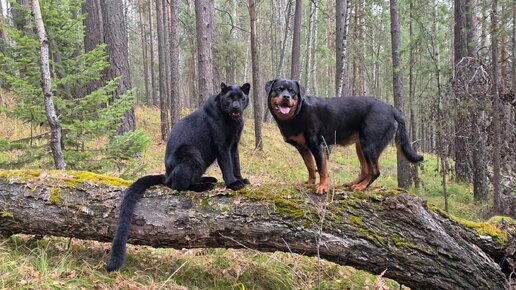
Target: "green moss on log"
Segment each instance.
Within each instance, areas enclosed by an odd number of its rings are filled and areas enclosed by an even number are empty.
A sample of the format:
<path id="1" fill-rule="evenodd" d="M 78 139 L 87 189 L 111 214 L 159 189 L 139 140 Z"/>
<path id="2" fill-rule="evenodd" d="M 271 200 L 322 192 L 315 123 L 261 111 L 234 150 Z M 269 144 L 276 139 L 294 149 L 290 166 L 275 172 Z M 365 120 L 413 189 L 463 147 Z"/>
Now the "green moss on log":
<path id="1" fill-rule="evenodd" d="M 102 184 L 117 187 L 128 187 L 132 182 L 124 179 L 113 177 L 82 171 L 72 171 L 64 170 L 66 171 L 52 170 L 0 170 L 0 178 L 5 178 L 18 180 L 24 182 L 41 182 L 43 179 L 46 183 L 50 178 L 55 184 L 59 184 L 73 187 L 85 182 L 96 184 Z"/>

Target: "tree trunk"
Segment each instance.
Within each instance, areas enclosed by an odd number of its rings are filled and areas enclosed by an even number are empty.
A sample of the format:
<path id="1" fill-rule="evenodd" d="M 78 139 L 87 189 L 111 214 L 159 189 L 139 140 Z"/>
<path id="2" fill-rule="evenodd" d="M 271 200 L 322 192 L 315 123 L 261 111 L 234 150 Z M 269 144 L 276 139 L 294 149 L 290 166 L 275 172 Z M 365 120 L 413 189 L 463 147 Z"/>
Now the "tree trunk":
<path id="1" fill-rule="evenodd" d="M 493 116 L 492 127 L 493 149 L 492 157 L 493 167 L 493 185 L 494 211 L 498 213 L 502 211 L 501 192 L 501 176 L 500 172 L 501 168 L 501 164 L 500 155 L 501 151 L 500 128 L 500 121 L 499 86 L 499 80 L 498 75 L 499 71 L 498 66 L 498 39 L 497 35 L 498 25 L 498 10 L 497 12 L 498 1 L 494 0 L 492 3 L 491 14 L 491 47 L 492 57 L 491 61 L 492 65 L 491 88 L 491 93 L 493 101 Z"/>
<path id="2" fill-rule="evenodd" d="M 390 0 L 391 31 L 392 52 L 393 70 L 393 91 L 395 107 L 400 110 L 403 117 L 404 105 L 402 76 L 401 51 L 401 39 L 400 22 L 397 5 L 397 0 Z M 409 162 L 405 158 L 401 150 L 397 150 L 397 172 L 398 186 L 402 188 L 408 188 L 411 183 Z"/>
<path id="3" fill-rule="evenodd" d="M 336 84 L 336 96 L 340 98 L 343 94 L 345 85 L 345 71 L 346 67 L 347 45 L 347 41 L 348 19 L 349 18 L 348 11 L 348 7 L 349 5 L 348 0 L 336 0 Z"/>
<path id="4" fill-rule="evenodd" d="M 128 45 L 127 24 L 126 17 L 123 10 L 124 6 L 119 1 L 113 0 L 105 0 L 100 1 L 103 21 L 104 37 L 104 41 L 107 45 L 106 51 L 108 56 L 110 65 L 106 73 L 106 79 L 110 80 L 120 76 L 123 77 L 113 95 L 113 99 L 117 99 L 131 89 L 131 82 L 128 57 Z M 134 107 L 124 113 L 122 124 L 118 130 L 117 134 L 122 134 L 136 129 Z"/>
<path id="5" fill-rule="evenodd" d="M 283 39 L 281 43 L 280 54 L 279 59 L 279 63 L 276 69 L 276 73 L 275 77 L 280 77 L 284 75 L 284 64 L 285 52 L 287 45 L 290 28 L 290 20 L 291 16 L 292 4 L 291 0 L 288 0 L 287 7 L 287 11 L 285 16 L 285 26 L 283 32 Z"/>
<path id="6" fill-rule="evenodd" d="M 51 136 L 50 145 L 54 161 L 54 166 L 58 169 L 63 170 L 66 166 L 61 145 L 61 128 L 54 104 L 53 99 L 51 85 L 51 79 L 49 63 L 49 44 L 46 33 L 38 0 L 32 0 L 32 11 L 34 18 L 35 24 L 39 39 L 40 45 L 41 62 L 40 66 L 41 76 L 41 86 L 43 93 L 45 110 L 47 118 L 51 131 Z"/>
<path id="7" fill-rule="evenodd" d="M 470 123 L 467 116 L 463 113 L 459 112 L 455 120 L 455 175 L 457 180 L 468 182 L 472 180 L 472 172 L 470 163 L 469 140 L 468 138 L 470 130 L 468 128 Z M 454 65 L 457 65 L 462 59 L 464 57 L 468 56 L 467 42 L 468 43 L 466 33 L 467 28 L 466 15 L 466 0 L 454 0 L 454 17 L 455 21 L 454 28 Z M 465 97 L 456 94 L 455 98 L 456 106 L 460 108 Z"/>
<path id="8" fill-rule="evenodd" d="M 5 23 L 3 11 L 4 11 L 3 5 L 1 0 L 0 2 L 0 53 L 3 53 L 8 42 L 8 38 L 7 31 L 4 27 Z M 1 81 L 0 83 L 1 85 Z"/>
<path id="9" fill-rule="evenodd" d="M 314 28 L 316 24 L 314 20 L 316 8 L 315 3 L 316 2 L 310 1 L 310 7 L 309 16 L 308 20 L 309 24 L 307 28 L 306 47 L 305 75 L 304 82 L 305 86 L 305 94 L 308 95 L 310 94 L 311 82 L 312 64 L 312 60 L 315 49 L 311 43 L 315 41 L 313 31 L 314 33 Z"/>
<path id="10" fill-rule="evenodd" d="M 205 193 L 177 192 L 160 186 L 148 191 L 137 206 L 130 231 L 129 243 L 156 247 L 197 248 L 202 247 L 249 248 L 264 251 L 282 251 L 320 257 L 338 264 L 351 266 L 377 274 L 387 269 L 384 275 L 414 289 L 509 289 L 508 281 L 502 271 L 511 271 L 509 264 L 497 265 L 503 258 L 514 259 L 516 255 L 490 236 L 481 235 L 429 207 L 417 197 L 395 191 L 357 194 L 340 192 L 331 203 L 324 197 L 312 195 L 308 186 L 295 189 L 275 185 L 270 188 L 251 187 L 243 191 L 214 191 Z M 64 236 L 110 242 L 115 230 L 119 203 L 123 189 L 129 182 L 85 172 L 37 171 L 0 171 L 0 234 L 4 236 L 21 233 L 27 234 Z"/>
<path id="11" fill-rule="evenodd" d="M 215 93 L 213 84 L 214 80 L 213 55 L 212 48 L 214 41 L 213 37 L 214 35 L 214 0 L 195 0 L 196 23 L 197 37 L 198 63 L 198 82 L 199 106 L 203 104 L 211 94 Z"/>
<path id="12" fill-rule="evenodd" d="M 99 0 L 87 0 L 83 2 L 81 9 L 82 9 L 82 13 L 86 14 L 83 21 L 84 29 L 84 51 L 88 52 L 96 48 L 99 44 L 103 43 L 104 38 L 102 17 L 100 4 Z M 85 90 L 84 95 L 87 95 L 99 88 L 103 86 L 104 83 L 100 80 L 93 80 L 86 86 Z"/>
<path id="13" fill-rule="evenodd" d="M 153 28 L 152 5 L 152 0 L 148 0 L 148 15 L 149 31 L 150 63 L 150 74 L 151 82 L 150 80 L 151 90 L 151 96 L 152 100 L 151 104 L 154 106 L 159 106 L 159 102 L 158 98 L 156 85 L 154 53 L 154 43 Z"/>
<path id="14" fill-rule="evenodd" d="M 293 37 L 291 67 L 291 79 L 298 80 L 300 79 L 300 64 L 301 42 L 301 30 L 303 11 L 303 0 L 296 0 L 293 33 Z"/>
<path id="15" fill-rule="evenodd" d="M 413 29 L 413 0 L 410 0 L 409 3 L 409 66 L 409 91 L 410 131 L 409 137 L 410 135 L 411 140 L 415 140 L 417 137 L 417 126 L 415 118 L 415 106 L 414 102 L 415 94 L 415 89 L 416 89 L 413 70 L 415 63 L 414 55 L 416 42 L 415 44 Z M 413 179 L 414 186 L 419 189 L 420 183 L 418 172 L 418 164 L 410 164 L 411 172 Z M 416 144 L 413 148 L 417 151 L 418 146 Z"/>
<path id="16" fill-rule="evenodd" d="M 142 3 L 138 0 L 137 5 L 138 14 L 139 20 L 140 32 L 140 36 L 142 48 L 143 72 L 145 92 L 144 100 L 149 104 L 152 104 L 151 95 L 150 96 L 149 75 L 148 55 L 147 46 L 147 34 L 145 29 L 145 25 L 143 13 L 145 3 Z"/>
<path id="17" fill-rule="evenodd" d="M 252 68 L 253 90 L 252 98 L 253 100 L 254 122 L 255 128 L 255 148 L 261 150 L 263 149 L 262 132 L 262 102 L 261 93 L 263 89 L 260 82 L 260 72 L 259 49 L 256 27 L 258 13 L 256 0 L 249 0 L 250 27 L 251 31 L 250 37 L 251 39 Z"/>
<path id="18" fill-rule="evenodd" d="M 180 73 L 179 62 L 180 54 L 178 24 L 178 12 L 179 4 L 178 0 L 169 0 L 168 4 L 170 9 L 169 25 L 170 31 L 169 38 L 170 56 L 170 78 L 169 76 L 170 85 L 169 92 L 170 96 L 171 128 L 180 120 L 181 97 L 180 84 Z"/>
<path id="19" fill-rule="evenodd" d="M 167 101 L 168 95 L 166 84 L 166 74 L 167 76 L 166 68 L 165 45 L 165 32 L 163 19 L 164 17 L 163 4 L 163 0 L 157 0 L 155 4 L 156 6 L 157 27 L 158 47 L 159 80 L 159 92 L 160 114 L 161 134 L 162 140 L 166 141 L 168 137 L 170 130 L 169 117 L 168 107 L 165 105 L 169 102 Z"/>

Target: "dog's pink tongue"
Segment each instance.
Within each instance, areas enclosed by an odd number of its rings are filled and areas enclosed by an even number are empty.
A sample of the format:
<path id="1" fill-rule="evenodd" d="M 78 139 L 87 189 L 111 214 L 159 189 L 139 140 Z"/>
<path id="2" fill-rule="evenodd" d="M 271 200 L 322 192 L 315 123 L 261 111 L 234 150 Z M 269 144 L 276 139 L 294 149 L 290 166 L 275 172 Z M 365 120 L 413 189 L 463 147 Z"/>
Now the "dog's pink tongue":
<path id="1" fill-rule="evenodd" d="M 281 113 L 284 114 L 288 114 L 290 110 L 290 107 L 288 107 L 280 106 L 279 108 Z"/>

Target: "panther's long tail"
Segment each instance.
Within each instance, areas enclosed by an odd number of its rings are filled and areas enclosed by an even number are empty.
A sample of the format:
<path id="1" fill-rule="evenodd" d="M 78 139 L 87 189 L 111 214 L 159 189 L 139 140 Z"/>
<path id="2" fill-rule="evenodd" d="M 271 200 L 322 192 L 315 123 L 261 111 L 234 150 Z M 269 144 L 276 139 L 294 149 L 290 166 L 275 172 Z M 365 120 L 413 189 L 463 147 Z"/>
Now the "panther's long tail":
<path id="1" fill-rule="evenodd" d="M 403 118 L 398 110 L 393 108 L 395 120 L 397 121 L 398 125 L 396 136 L 396 141 L 401 149 L 401 150 L 408 161 L 412 163 L 423 161 L 423 156 L 417 154 L 412 147 L 410 143 L 409 139 L 407 135 L 406 126 Z"/>
<path id="2" fill-rule="evenodd" d="M 119 269 L 122 265 L 125 259 L 126 245 L 128 238 L 129 229 L 136 204 L 144 194 L 145 190 L 152 186 L 162 184 L 165 176 L 163 175 L 148 175 L 140 178 L 127 189 L 120 205 L 119 219 L 115 236 L 112 243 L 111 256 L 105 269 L 110 272 Z"/>

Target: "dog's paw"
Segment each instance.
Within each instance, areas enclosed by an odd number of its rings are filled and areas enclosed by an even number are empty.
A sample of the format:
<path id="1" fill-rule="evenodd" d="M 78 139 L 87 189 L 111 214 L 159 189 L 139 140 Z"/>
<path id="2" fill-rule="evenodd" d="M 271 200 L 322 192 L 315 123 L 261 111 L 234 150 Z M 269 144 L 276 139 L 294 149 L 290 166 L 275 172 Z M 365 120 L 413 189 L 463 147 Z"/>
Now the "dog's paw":
<path id="1" fill-rule="evenodd" d="M 251 184 L 249 180 L 247 178 L 243 178 L 239 180 L 244 183 L 246 185 L 250 185 Z"/>
<path id="2" fill-rule="evenodd" d="M 328 188 L 329 189 L 327 184 L 318 184 L 320 185 L 316 185 L 316 194 L 318 195 L 322 195 L 328 192 Z"/>
<path id="3" fill-rule="evenodd" d="M 246 184 L 242 181 L 244 180 L 236 180 L 238 181 L 233 182 L 228 185 L 225 186 L 228 188 L 234 190 L 239 190 L 245 187 Z"/>

